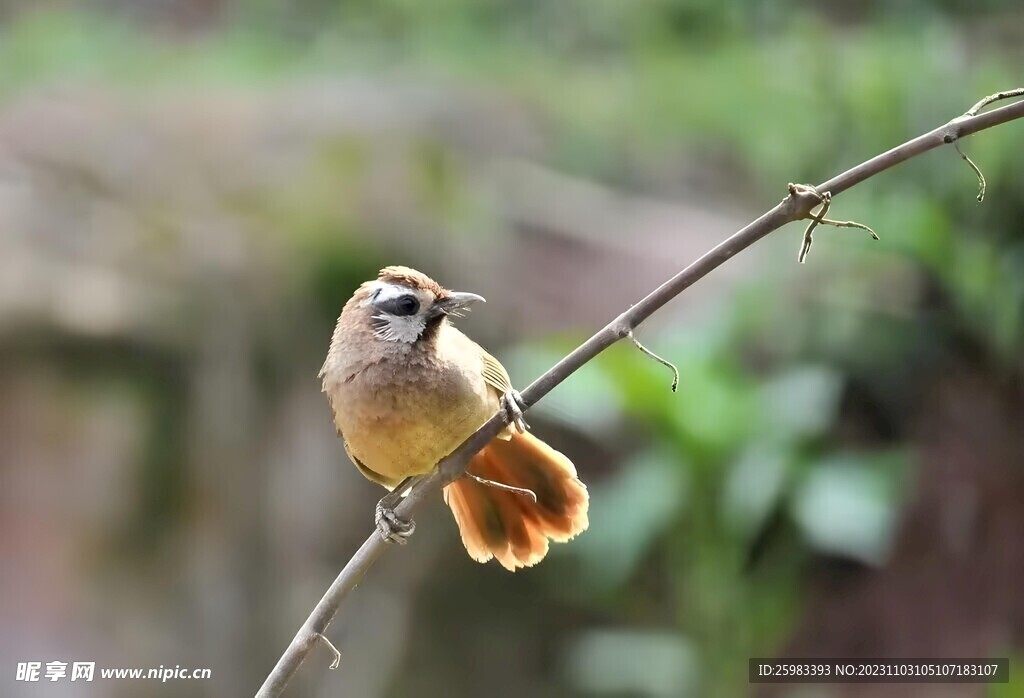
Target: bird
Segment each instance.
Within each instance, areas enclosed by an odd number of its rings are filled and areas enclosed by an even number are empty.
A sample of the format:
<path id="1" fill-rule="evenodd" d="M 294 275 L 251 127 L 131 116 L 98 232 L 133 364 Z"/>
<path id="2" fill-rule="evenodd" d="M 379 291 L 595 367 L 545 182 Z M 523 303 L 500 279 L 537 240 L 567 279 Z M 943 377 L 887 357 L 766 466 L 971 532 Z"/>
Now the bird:
<path id="1" fill-rule="evenodd" d="M 453 318 L 462 317 L 472 304 L 486 302 L 477 294 L 447 290 L 425 274 L 405 266 L 387 266 L 375 278 L 360 285 L 341 310 L 320 375 L 336 428 L 350 459 L 365 477 L 391 491 L 375 508 L 376 530 L 387 540 L 404 544 L 416 525 L 395 515 L 393 506 L 408 489 L 408 483 L 437 469 L 439 462 L 500 410 L 507 426 L 469 461 L 465 474 L 443 488 L 443 498 L 452 512 L 469 557 L 481 563 L 494 559 L 510 572 L 535 565 L 547 555 L 550 542 L 565 542 L 588 529 L 589 495 L 571 460 L 529 432 L 521 415 L 526 407 L 501 363 L 451 323 Z"/>

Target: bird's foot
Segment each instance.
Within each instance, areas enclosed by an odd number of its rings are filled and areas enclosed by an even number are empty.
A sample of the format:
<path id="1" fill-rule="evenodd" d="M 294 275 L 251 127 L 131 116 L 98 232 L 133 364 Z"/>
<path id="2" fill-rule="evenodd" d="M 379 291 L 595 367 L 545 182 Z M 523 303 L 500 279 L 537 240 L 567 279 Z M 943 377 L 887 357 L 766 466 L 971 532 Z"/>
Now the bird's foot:
<path id="1" fill-rule="evenodd" d="M 385 541 L 401 544 L 405 544 L 414 532 L 416 526 L 413 520 L 404 520 L 399 517 L 388 501 L 387 495 L 377 503 L 375 510 L 375 523 L 377 531 Z"/>
<path id="2" fill-rule="evenodd" d="M 500 400 L 501 408 L 504 413 L 506 423 L 515 427 L 519 433 L 524 433 L 529 428 L 524 419 L 523 415 L 524 411 L 527 407 L 520 393 L 516 389 L 511 389 L 502 396 Z"/>

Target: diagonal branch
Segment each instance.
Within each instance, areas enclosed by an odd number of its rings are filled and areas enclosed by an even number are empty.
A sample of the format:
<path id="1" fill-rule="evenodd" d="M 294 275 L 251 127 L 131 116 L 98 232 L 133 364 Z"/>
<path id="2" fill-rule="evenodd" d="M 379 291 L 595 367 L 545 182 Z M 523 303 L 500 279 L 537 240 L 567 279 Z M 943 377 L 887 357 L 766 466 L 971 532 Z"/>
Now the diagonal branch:
<path id="1" fill-rule="evenodd" d="M 810 211 L 821 203 L 819 192 L 827 192 L 834 196 L 908 159 L 961 138 L 1024 116 L 1024 100 L 979 114 L 979 110 L 993 101 L 1024 94 L 1024 88 L 999 93 L 983 100 L 968 113 L 852 168 L 815 187 L 791 187 L 789 195 L 773 208 L 715 247 L 620 315 L 541 376 L 521 393 L 525 406 L 531 406 L 602 351 L 630 334 L 632 330 L 671 300 L 733 256 L 787 223 L 810 217 Z M 335 615 L 339 607 L 388 545 L 375 531 L 353 555 L 299 630 L 257 694 L 257 698 L 271 698 L 280 694 Z M 396 509 L 396 515 L 406 519 L 424 501 L 463 474 L 471 457 L 495 437 L 506 425 L 500 411 L 440 463 L 438 469 L 418 482 Z"/>

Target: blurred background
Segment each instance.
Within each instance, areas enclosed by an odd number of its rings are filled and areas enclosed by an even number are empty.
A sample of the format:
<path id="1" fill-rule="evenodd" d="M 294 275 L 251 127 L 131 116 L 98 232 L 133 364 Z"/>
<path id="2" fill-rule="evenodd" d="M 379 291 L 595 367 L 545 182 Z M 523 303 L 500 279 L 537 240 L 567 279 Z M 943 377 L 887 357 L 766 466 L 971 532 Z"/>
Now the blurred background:
<path id="1" fill-rule="evenodd" d="M 2 696 L 252 696 L 332 578 L 369 533 L 379 490 L 348 464 L 317 377 L 338 312 L 355 287 L 386 264 L 407 264 L 490 301 L 459 325 L 501 359 L 521 388 L 619 312 L 784 196 L 787 182 L 818 182 L 961 113 L 983 96 L 1022 83 L 1024 8 L 1017 0 L 829 2 L 386 0 L 115 0 L 4 2 L 0 3 L 0 688 Z M 681 367 L 679 393 L 670 393 L 670 373 L 628 346 L 614 347 L 554 391 L 529 415 L 535 432 L 571 456 L 592 493 L 589 532 L 517 575 L 469 560 L 441 498 L 420 514 L 413 544 L 390 552 L 372 569 L 328 631 L 343 656 L 335 672 L 323 647 L 313 652 L 285 695 L 361 697 L 1024 696 L 1024 123 L 1015 122 L 963 141 L 988 178 L 988 199 L 978 205 L 976 178 L 951 148 L 931 152 L 837 197 L 831 215 L 872 225 L 881 242 L 855 230 L 820 229 L 807 265 L 796 265 L 802 225 L 782 229 L 719 269 L 641 327 L 640 340 Z M 746 661 L 750 656 L 1011 657 L 1010 685 L 750 686 Z M 98 667 L 210 667 L 209 681 L 15 682 L 18 661 L 95 661 Z"/>

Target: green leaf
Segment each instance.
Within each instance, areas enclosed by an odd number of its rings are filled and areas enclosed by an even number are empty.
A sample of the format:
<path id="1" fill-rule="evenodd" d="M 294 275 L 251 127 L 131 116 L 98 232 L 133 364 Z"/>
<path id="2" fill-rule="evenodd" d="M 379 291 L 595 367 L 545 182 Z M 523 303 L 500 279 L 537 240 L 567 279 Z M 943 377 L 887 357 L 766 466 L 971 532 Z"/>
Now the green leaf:
<path id="1" fill-rule="evenodd" d="M 783 373 L 765 383 L 761 390 L 761 400 L 769 440 L 775 442 L 819 436 L 825 432 L 834 422 L 842 387 L 843 378 L 837 371 L 823 366 L 804 366 Z"/>
<path id="2" fill-rule="evenodd" d="M 579 691 L 589 694 L 648 696 L 654 698 L 683 698 L 696 694 L 699 678 L 700 665 L 697 651 L 692 642 L 679 635 L 660 632 L 635 632 L 615 630 L 598 630 L 582 633 L 572 644 L 565 659 L 565 667 L 570 683 Z"/>
<path id="3" fill-rule="evenodd" d="M 647 453 L 627 462 L 613 478 L 591 487 L 591 527 L 568 549 L 581 558 L 586 572 L 582 577 L 589 584 L 599 589 L 614 588 L 625 581 L 656 539 L 671 523 L 685 505 L 688 489 L 688 480 L 678 458 L 668 453 Z"/>
<path id="4" fill-rule="evenodd" d="M 754 537 L 780 499 L 784 489 L 790 458 L 784 450 L 755 442 L 733 465 L 726 475 L 722 497 L 722 514 L 728 527 L 746 538 Z"/>
<path id="5" fill-rule="evenodd" d="M 549 420 L 562 423 L 583 431 L 598 433 L 614 426 L 621 420 L 622 408 L 617 387 L 596 362 L 591 362 L 572 375 L 570 379 L 559 385 L 533 407 L 531 413 L 540 415 Z M 560 349 L 543 347 L 535 345 L 522 345 L 505 355 L 504 364 L 508 370 L 515 386 L 521 388 L 544 373 L 564 357 L 566 352 Z"/>
<path id="6" fill-rule="evenodd" d="M 811 546 L 822 552 L 843 556 L 870 564 L 881 564 L 889 552 L 896 521 L 896 510 L 901 490 L 902 475 L 905 470 L 905 458 L 896 452 L 887 454 L 833 456 L 810 471 L 793 498 L 791 514 Z"/>

